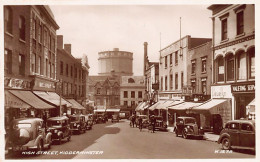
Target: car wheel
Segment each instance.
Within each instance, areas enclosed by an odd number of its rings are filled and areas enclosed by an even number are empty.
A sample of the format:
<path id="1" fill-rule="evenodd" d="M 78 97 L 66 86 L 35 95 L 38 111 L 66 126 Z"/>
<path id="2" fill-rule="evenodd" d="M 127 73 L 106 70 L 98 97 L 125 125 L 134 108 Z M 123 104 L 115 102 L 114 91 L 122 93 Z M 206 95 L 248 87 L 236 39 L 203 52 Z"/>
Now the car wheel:
<path id="1" fill-rule="evenodd" d="M 231 147 L 230 139 L 226 137 L 223 139 L 222 140 L 222 147 L 224 150 L 228 150 L 232 148 Z"/>
<path id="2" fill-rule="evenodd" d="M 186 139 L 188 138 L 187 131 L 184 129 L 182 133 L 183 138 Z"/>
<path id="3" fill-rule="evenodd" d="M 37 151 L 43 151 L 43 142 L 41 140 L 39 143 L 38 141 L 37 147 Z"/>

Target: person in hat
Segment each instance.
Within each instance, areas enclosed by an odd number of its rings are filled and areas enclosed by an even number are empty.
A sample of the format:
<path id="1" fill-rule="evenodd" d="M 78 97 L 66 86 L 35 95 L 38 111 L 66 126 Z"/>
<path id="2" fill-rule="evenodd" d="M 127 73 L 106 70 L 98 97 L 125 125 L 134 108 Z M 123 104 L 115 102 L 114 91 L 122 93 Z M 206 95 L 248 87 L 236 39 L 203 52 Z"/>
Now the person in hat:
<path id="1" fill-rule="evenodd" d="M 156 121 L 154 115 L 152 115 L 151 118 L 152 132 L 152 133 L 156 133 L 153 131 L 155 131 L 155 127 Z"/>

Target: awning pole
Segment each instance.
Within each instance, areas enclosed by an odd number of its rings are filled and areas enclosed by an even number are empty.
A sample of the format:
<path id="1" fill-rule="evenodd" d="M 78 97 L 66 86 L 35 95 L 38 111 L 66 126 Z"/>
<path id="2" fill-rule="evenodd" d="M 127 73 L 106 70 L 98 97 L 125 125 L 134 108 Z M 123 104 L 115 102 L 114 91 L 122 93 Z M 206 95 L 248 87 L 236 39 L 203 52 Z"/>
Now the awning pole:
<path id="1" fill-rule="evenodd" d="M 166 111 L 166 116 L 167 126 L 169 126 L 168 113 L 168 107 Z"/>

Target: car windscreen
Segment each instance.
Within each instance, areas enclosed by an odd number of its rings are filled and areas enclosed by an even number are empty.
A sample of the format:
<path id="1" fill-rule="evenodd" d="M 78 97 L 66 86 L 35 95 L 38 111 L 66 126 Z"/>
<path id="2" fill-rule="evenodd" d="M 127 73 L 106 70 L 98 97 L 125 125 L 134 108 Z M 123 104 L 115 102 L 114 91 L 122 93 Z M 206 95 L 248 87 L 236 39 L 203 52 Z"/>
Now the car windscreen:
<path id="1" fill-rule="evenodd" d="M 163 120 L 163 118 L 161 117 L 155 117 L 156 120 Z"/>
<path id="2" fill-rule="evenodd" d="M 70 118 L 71 122 L 78 121 L 79 121 L 79 117 L 72 117 Z"/>
<path id="3" fill-rule="evenodd" d="M 185 119 L 185 124 L 195 124 L 196 123 L 195 119 Z"/>
<path id="4" fill-rule="evenodd" d="M 20 128 L 30 128 L 31 127 L 31 123 L 18 123 L 13 126 L 15 129 Z"/>
<path id="5" fill-rule="evenodd" d="M 62 123 L 62 121 L 56 120 L 52 121 L 47 121 L 47 125 L 50 127 L 55 126 L 60 126 Z"/>

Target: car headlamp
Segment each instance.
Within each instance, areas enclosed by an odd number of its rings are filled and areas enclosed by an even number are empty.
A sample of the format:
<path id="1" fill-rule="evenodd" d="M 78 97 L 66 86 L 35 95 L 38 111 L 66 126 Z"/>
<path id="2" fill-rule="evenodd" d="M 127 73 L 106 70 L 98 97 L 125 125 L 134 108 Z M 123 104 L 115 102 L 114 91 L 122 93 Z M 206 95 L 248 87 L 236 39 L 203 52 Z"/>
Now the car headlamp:
<path id="1" fill-rule="evenodd" d="M 58 131 L 59 130 L 54 130 L 54 133 L 57 133 Z"/>
<path id="2" fill-rule="evenodd" d="M 75 126 L 78 124 L 74 123 L 74 127 Z"/>
<path id="3" fill-rule="evenodd" d="M 190 129 L 190 126 L 187 126 L 188 129 Z"/>

